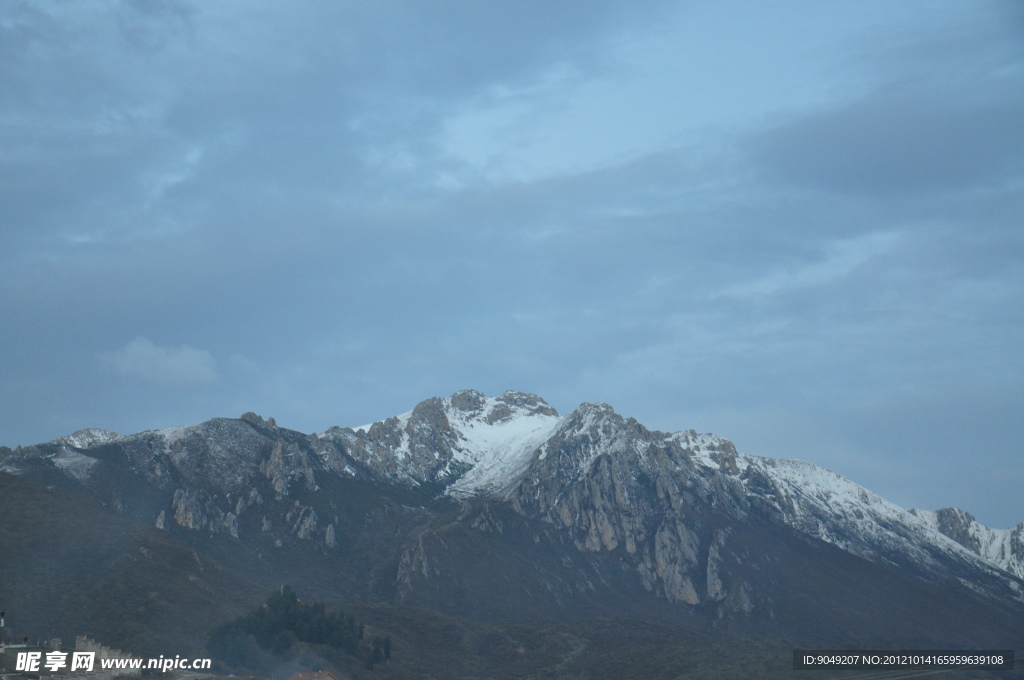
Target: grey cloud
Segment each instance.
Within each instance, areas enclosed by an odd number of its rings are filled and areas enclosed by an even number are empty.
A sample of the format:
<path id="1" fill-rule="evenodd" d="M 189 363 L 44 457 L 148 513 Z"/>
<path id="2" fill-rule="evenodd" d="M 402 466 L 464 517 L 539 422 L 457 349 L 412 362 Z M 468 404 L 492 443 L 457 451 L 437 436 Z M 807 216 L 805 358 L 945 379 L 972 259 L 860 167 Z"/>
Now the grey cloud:
<path id="1" fill-rule="evenodd" d="M 1024 81 L 1008 77 L 994 92 L 962 87 L 940 93 L 882 92 L 843 107 L 814 114 L 758 135 L 748 146 L 766 180 L 792 183 L 798 186 L 881 197 L 896 196 L 907 192 L 967 190 L 992 182 L 1019 177 L 1024 170 L 1024 96 Z"/>
<path id="2" fill-rule="evenodd" d="M 1021 14 L 1004 3 L 987 3 L 956 21 L 873 40 L 860 46 L 860 52 L 844 66 L 864 83 L 833 104 L 795 114 L 747 137 L 742 146 L 762 180 L 777 187 L 793 187 L 805 192 L 823 191 L 855 196 L 904 201 L 925 194 L 930 201 L 944 194 L 979 189 L 1004 190 L 1024 175 L 1024 80 L 1021 76 L 1024 52 L 1020 22 L 1008 17 Z"/>
<path id="3" fill-rule="evenodd" d="M 374 196 L 386 198 L 414 188 L 423 178 L 378 160 L 388 154 L 408 156 L 422 176 L 421 164 L 440 162 L 430 140 L 445 112 L 497 82 L 521 79 L 562 60 L 592 64 L 601 60 L 603 40 L 657 16 L 658 4 L 639 11 L 619 3 L 567 3 L 554 7 L 532 3 L 411 3 L 381 6 L 352 3 L 314 3 L 285 7 L 275 3 L 250 3 L 240 18 L 216 3 L 167 2 L 126 2 L 114 5 L 44 3 L 18 6 L 3 25 L 0 98 L 5 108 L 5 133 L 0 131 L 0 190 L 10 218 L 1 240 L 7 261 L 52 254 L 66 238 L 118 241 L 180 229 L 198 230 L 233 219 L 228 203 L 295 203 L 328 198 L 362 201 Z M 200 160 L 182 171 L 182 157 L 201 149 Z M 177 175 L 171 186 L 162 179 Z"/>
<path id="4" fill-rule="evenodd" d="M 100 353 L 98 359 L 101 365 L 124 377 L 136 379 L 155 384 L 173 386 L 207 385 L 217 382 L 218 376 L 217 363 L 209 351 L 196 349 L 187 345 L 175 347 L 159 346 L 141 335 L 115 351 Z"/>

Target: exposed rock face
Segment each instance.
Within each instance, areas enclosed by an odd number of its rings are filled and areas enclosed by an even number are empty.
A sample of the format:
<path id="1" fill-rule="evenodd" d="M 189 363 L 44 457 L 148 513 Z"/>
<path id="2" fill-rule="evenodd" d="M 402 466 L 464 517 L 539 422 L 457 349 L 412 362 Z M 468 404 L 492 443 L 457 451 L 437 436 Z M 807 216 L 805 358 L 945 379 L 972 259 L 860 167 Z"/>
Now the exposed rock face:
<path id="1" fill-rule="evenodd" d="M 76 482 L 75 487 L 89 489 L 110 507 L 143 520 L 165 530 L 173 527 L 210 534 L 223 534 L 238 539 L 269 533 L 284 545 L 294 538 L 326 545 L 327 537 L 312 508 L 286 521 L 294 493 L 316 493 L 316 473 L 344 474 L 350 459 L 311 436 L 279 428 L 272 418 L 266 420 L 251 412 L 236 420 L 219 418 L 186 427 L 150 431 L 124 436 L 94 428 L 20 451 L 0 452 L 0 466 L 30 474 L 33 469 L 47 476 L 55 469 Z M 260 514 L 249 519 L 254 507 L 260 507 Z M 273 507 L 265 507 L 268 496 Z"/>
<path id="2" fill-rule="evenodd" d="M 292 532 L 300 539 L 308 539 L 312 537 L 317 529 L 318 518 L 316 513 L 311 507 L 302 505 L 296 500 L 294 509 L 287 514 L 285 518 L 286 522 L 290 523 L 292 527 Z"/>
<path id="3" fill-rule="evenodd" d="M 402 553 L 398 567 L 396 580 L 398 599 L 403 600 L 413 591 L 415 582 L 420 575 L 427 580 L 440 573 L 424 542 L 436 539 L 436 535 L 431 532 L 421 532 L 416 537 Z"/>
<path id="4" fill-rule="evenodd" d="M 250 411 L 243 414 L 240 419 L 250 423 L 259 427 L 266 427 L 270 429 L 277 429 L 276 420 L 272 417 L 266 420 L 263 419 L 262 416 Z"/>
<path id="5" fill-rule="evenodd" d="M 312 467 L 304 450 L 294 443 L 286 443 L 280 439 L 275 442 L 268 458 L 260 464 L 259 470 L 271 483 L 275 492 L 282 497 L 288 494 L 290 483 L 294 481 L 300 482 L 309 490 L 315 490 L 316 486 Z M 243 499 L 239 498 L 240 504 Z"/>
<path id="6" fill-rule="evenodd" d="M 969 513 L 958 509 L 950 508 L 943 508 L 935 512 L 939 531 L 975 553 L 980 554 L 982 545 L 980 539 L 973 530 L 977 524 L 975 518 Z"/>
<path id="7" fill-rule="evenodd" d="M 196 496 L 184 489 L 177 489 L 173 498 L 174 519 L 177 524 L 188 529 L 199 530 L 206 528 L 209 522 L 203 511 L 202 503 Z"/>
<path id="8" fill-rule="evenodd" d="M 711 600 L 720 601 L 725 598 L 726 592 L 721 579 L 720 568 L 722 565 L 722 558 L 720 554 L 720 549 L 724 546 L 728 533 L 727 529 L 716 532 L 709 548 L 709 552 L 707 562 L 706 582 L 707 586 L 707 597 Z"/>
<path id="9" fill-rule="evenodd" d="M 709 533 L 706 517 L 728 510 L 741 517 L 748 507 L 740 483 L 727 478 L 701 479 L 684 438 L 674 439 L 649 431 L 634 420 L 624 419 L 605 404 L 585 404 L 565 419 L 555 434 L 545 443 L 513 497 L 517 507 L 526 515 L 543 517 L 571 533 L 578 548 L 593 552 L 622 550 L 637 571 L 645 587 L 675 602 L 697 605 L 708 599 L 723 600 L 725 574 L 718 567 L 719 553 L 728 532 Z M 736 456 L 731 444 L 723 440 L 707 440 L 710 451 L 723 459 Z"/>
<path id="10" fill-rule="evenodd" d="M 187 529 L 198 531 L 208 529 L 211 534 L 220 533 L 226 533 L 238 539 L 238 523 L 237 516 L 231 512 L 224 513 L 205 493 L 182 489 L 177 489 L 174 494 L 172 502 L 172 507 L 176 524 Z M 158 519 L 158 528 L 163 523 L 162 514 Z"/>
<path id="11" fill-rule="evenodd" d="M 452 447 L 456 438 L 449 426 L 439 398 L 420 403 L 411 413 L 398 417 L 394 417 L 372 424 L 369 429 L 356 432 L 346 428 L 330 428 L 321 438 L 380 476 L 393 479 L 403 479 L 418 483 L 433 481 L 445 472 L 452 459 Z"/>
<path id="12" fill-rule="evenodd" d="M 699 537 L 679 523 L 667 522 L 659 528 L 651 545 L 646 547 L 637 565 L 644 586 L 653 592 L 659 592 L 671 601 L 695 605 L 701 601 L 694 583 L 694 573 L 699 563 L 698 553 L 699 547 Z"/>

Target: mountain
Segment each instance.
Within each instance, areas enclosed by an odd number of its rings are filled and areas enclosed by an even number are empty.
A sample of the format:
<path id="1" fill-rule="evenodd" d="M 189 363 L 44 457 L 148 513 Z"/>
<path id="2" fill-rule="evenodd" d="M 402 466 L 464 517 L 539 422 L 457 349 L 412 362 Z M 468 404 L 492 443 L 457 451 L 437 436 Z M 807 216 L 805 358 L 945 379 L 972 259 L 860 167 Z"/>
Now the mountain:
<path id="1" fill-rule="evenodd" d="M 1005 532 L 984 528 L 963 510 L 906 511 L 835 473 L 809 463 L 741 455 L 730 441 L 708 434 L 655 432 L 603 404 L 585 404 L 563 417 L 540 397 L 511 391 L 495 398 L 468 390 L 422 402 L 406 413 L 357 428 L 333 427 L 313 435 L 290 430 L 255 414 L 127 435 L 94 428 L 18 450 L 0 447 L 0 469 L 33 488 L 96 505 L 119 520 L 106 520 L 115 534 L 143 526 L 249 585 L 231 593 L 231 612 L 257 588 L 290 583 L 304 596 L 374 607 L 415 607 L 462 621 L 563 625 L 575 621 L 619 620 L 838 645 L 860 644 L 955 647 L 1012 646 L 1024 638 L 1023 525 Z M 199 644 L 206 628 L 187 633 L 166 630 L 178 644 Z M 0 550 L 21 552 L 20 535 L 0 532 Z M 8 575 L 8 584 L 31 587 L 29 572 Z M 59 631 L 79 624 L 69 613 Z"/>

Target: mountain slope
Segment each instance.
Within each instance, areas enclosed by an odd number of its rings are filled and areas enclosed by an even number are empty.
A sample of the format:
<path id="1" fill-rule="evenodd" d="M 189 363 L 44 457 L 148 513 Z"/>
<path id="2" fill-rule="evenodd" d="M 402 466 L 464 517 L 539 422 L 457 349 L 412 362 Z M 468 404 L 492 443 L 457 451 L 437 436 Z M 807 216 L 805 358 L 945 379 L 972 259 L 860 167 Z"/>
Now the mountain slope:
<path id="1" fill-rule="evenodd" d="M 173 649 L 175 653 L 195 655 L 201 651 L 202 637 L 210 628 L 240 613 L 266 591 L 169 533 L 137 522 L 82 494 L 58 491 L 0 471 L 0 596 L 14 640 L 26 635 L 33 639 L 59 637 L 69 641 L 82 634 L 137 653 L 156 656 Z"/>

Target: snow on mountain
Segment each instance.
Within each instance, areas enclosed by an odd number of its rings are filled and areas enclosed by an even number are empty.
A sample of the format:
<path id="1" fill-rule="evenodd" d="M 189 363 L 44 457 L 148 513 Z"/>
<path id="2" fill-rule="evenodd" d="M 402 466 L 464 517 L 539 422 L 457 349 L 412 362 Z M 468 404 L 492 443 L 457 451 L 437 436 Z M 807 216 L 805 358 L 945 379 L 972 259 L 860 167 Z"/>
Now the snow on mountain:
<path id="1" fill-rule="evenodd" d="M 472 406 L 468 408 L 453 407 L 449 398 L 447 411 L 450 427 L 459 434 L 454 459 L 458 462 L 472 467 L 445 491 L 458 499 L 481 494 L 505 497 L 528 467 L 534 453 L 551 435 L 562 420 L 553 410 L 536 409 L 537 402 L 522 403 L 533 396 L 508 393 L 501 398 L 490 398 L 477 394 L 473 395 Z"/>
<path id="2" fill-rule="evenodd" d="M 561 420 L 556 411 L 536 395 L 509 391 L 494 399 L 474 390 L 463 390 L 447 398 L 428 399 L 409 412 L 353 429 L 332 427 L 318 437 L 378 474 L 395 480 L 416 484 L 444 480 L 452 482 L 445 492 L 460 499 L 480 494 L 503 496 L 529 464 L 534 450 L 548 438 Z"/>
<path id="3" fill-rule="evenodd" d="M 70 446 L 79 449 L 85 449 L 97 445 L 113 441 L 119 437 L 119 433 L 99 428 L 85 428 L 77 431 L 69 435 L 57 438 L 50 443 Z"/>
<path id="4" fill-rule="evenodd" d="M 997 531 L 980 525 L 968 513 L 946 509 L 937 512 L 906 510 L 846 478 L 815 464 L 798 460 L 764 458 L 739 454 L 721 455 L 723 439 L 710 435 L 698 435 L 692 431 L 670 435 L 690 450 L 694 459 L 702 468 L 730 476 L 742 482 L 748 497 L 758 497 L 773 509 L 778 519 L 804 534 L 824 541 L 872 561 L 903 562 L 908 559 L 918 565 L 938 570 L 951 558 L 972 561 L 979 557 L 988 564 L 1020 577 L 1024 576 L 1024 523 L 1011 530 Z"/>
<path id="5" fill-rule="evenodd" d="M 46 452 L 44 457 L 68 476 L 81 481 L 87 479 L 98 461 L 92 457 L 81 453 L 82 450 L 117 440 L 121 436 L 115 432 L 98 428 L 85 428 L 42 444 Z M 35 455 L 38 447 L 28 447 L 34 453 L 24 453 L 19 456 L 14 452 L 9 456 L 0 459 L 0 471 L 22 474 Z"/>
<path id="6" fill-rule="evenodd" d="M 63 447 L 51 457 L 52 462 L 60 469 L 72 477 L 81 481 L 88 478 L 92 470 L 98 461 L 94 458 L 82 454 L 65 446 Z"/>
<path id="7" fill-rule="evenodd" d="M 909 512 L 921 519 L 929 528 L 946 536 L 1000 568 L 1013 574 L 1020 578 L 1024 578 L 1024 522 L 1012 528 L 1001 530 L 988 527 L 981 524 L 968 512 L 955 508 L 944 508 L 937 511 L 931 511 L 914 509 Z"/>

